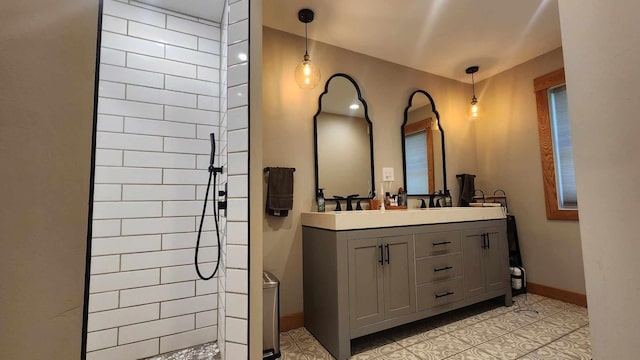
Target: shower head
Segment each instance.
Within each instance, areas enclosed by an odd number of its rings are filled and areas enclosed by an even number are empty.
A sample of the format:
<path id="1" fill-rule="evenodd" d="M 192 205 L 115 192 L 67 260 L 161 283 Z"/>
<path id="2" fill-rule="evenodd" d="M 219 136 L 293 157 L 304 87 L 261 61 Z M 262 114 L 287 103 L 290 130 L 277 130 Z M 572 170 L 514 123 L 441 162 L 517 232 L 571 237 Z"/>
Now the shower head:
<path id="1" fill-rule="evenodd" d="M 215 148 L 215 135 L 214 133 L 210 133 L 211 150 L 210 157 L 210 166 L 213 166 L 214 162 Z"/>

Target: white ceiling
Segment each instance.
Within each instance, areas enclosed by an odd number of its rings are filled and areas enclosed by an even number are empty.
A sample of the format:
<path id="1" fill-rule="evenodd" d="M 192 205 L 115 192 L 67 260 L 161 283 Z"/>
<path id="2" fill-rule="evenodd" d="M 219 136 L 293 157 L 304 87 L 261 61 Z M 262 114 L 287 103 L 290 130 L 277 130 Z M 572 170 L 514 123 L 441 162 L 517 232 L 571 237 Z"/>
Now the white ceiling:
<path id="1" fill-rule="evenodd" d="M 557 0 L 321 0 L 263 0 L 263 25 L 304 37 L 304 26 L 297 18 L 297 12 L 302 8 L 311 8 L 315 13 L 315 20 L 309 24 L 309 38 L 419 70 L 470 83 L 470 76 L 463 71 L 470 65 L 480 65 L 480 71 L 474 75 L 477 81 L 487 78 L 561 46 L 561 40 Z M 221 22 L 224 0 L 138 0 L 141 2 L 217 22 Z"/>
<path id="2" fill-rule="evenodd" d="M 162 8 L 205 19 L 220 23 L 221 21 L 224 5 L 224 0 L 137 0 L 140 2 L 156 6 Z"/>
<path id="3" fill-rule="evenodd" d="M 315 1 L 309 0 L 264 0 L 263 5 L 263 25 L 304 37 L 304 24 L 297 19 L 297 12 L 302 8 L 311 8 L 315 13 L 315 20 L 308 25 L 309 38 L 423 71 L 470 83 L 470 77 L 464 70 L 471 65 L 479 65 L 480 69 L 475 75 L 476 81 L 487 78 L 561 46 L 560 26 L 557 0 L 329 0 Z"/>

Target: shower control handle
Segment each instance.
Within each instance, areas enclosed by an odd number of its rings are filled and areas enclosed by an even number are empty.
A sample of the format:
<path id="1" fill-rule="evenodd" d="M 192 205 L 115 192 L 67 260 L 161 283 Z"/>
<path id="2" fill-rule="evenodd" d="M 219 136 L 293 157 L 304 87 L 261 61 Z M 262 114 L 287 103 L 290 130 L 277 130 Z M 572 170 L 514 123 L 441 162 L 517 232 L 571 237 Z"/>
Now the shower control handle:
<path id="1" fill-rule="evenodd" d="M 218 204 L 218 208 L 220 211 L 224 211 L 224 215 L 226 218 L 227 212 L 227 207 L 228 203 L 226 198 L 228 193 L 228 183 L 225 183 L 224 188 L 224 190 L 219 190 L 218 192 L 218 196 L 219 196 L 217 204 Z M 222 199 L 219 197 L 223 197 Z"/>

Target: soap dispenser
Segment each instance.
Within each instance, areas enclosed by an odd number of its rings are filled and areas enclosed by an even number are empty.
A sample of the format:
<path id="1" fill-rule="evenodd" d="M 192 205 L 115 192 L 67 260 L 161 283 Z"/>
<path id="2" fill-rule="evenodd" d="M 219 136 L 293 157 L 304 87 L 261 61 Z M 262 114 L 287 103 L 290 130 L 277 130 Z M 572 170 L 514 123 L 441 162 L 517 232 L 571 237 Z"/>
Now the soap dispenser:
<path id="1" fill-rule="evenodd" d="M 398 206 L 406 206 L 407 204 L 407 195 L 405 191 L 404 191 L 402 187 L 401 186 L 398 190 L 397 199 L 398 197 Z"/>
<path id="2" fill-rule="evenodd" d="M 445 190 L 445 207 L 452 207 L 452 200 L 451 195 L 449 190 Z"/>
<path id="3" fill-rule="evenodd" d="M 316 197 L 317 205 L 317 211 L 320 212 L 325 212 L 325 200 L 323 190 L 323 188 L 319 188 L 317 191 Z"/>

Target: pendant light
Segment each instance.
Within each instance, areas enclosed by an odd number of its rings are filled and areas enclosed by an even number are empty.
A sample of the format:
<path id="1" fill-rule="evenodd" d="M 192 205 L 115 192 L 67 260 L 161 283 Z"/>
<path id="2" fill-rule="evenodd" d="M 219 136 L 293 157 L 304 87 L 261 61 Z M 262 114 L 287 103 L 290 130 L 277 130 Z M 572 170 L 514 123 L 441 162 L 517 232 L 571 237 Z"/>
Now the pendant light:
<path id="1" fill-rule="evenodd" d="M 295 68 L 294 76 L 296 83 L 303 89 L 310 89 L 315 88 L 320 81 L 320 69 L 311 62 L 308 52 L 308 45 L 307 24 L 313 21 L 314 17 L 314 12 L 309 9 L 301 9 L 298 13 L 298 17 L 299 21 L 305 24 L 305 54 L 301 63 Z"/>
<path id="2" fill-rule="evenodd" d="M 479 66 L 471 66 L 466 69 L 466 74 L 471 74 L 472 80 L 472 90 L 471 111 L 471 117 L 473 118 L 477 118 L 478 116 L 478 101 L 475 94 L 475 90 L 474 73 L 475 73 L 479 70 Z"/>

